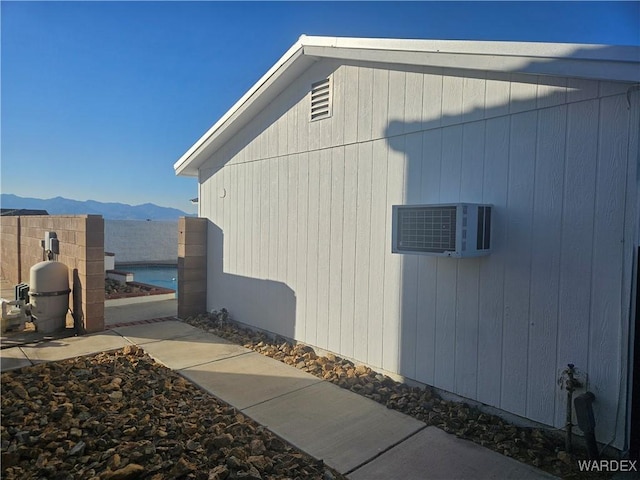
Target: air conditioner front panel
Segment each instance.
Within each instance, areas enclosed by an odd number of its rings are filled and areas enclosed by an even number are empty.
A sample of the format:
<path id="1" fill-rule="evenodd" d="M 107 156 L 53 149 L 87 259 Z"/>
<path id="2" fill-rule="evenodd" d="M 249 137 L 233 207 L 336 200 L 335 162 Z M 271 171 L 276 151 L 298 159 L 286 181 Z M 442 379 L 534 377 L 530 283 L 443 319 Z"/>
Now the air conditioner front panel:
<path id="1" fill-rule="evenodd" d="M 491 227 L 491 205 L 459 203 L 455 204 L 417 205 L 396 205 L 392 207 L 392 227 L 393 231 L 392 246 L 392 253 L 409 254 L 417 254 L 456 257 L 470 257 L 486 255 L 490 253 Z"/>

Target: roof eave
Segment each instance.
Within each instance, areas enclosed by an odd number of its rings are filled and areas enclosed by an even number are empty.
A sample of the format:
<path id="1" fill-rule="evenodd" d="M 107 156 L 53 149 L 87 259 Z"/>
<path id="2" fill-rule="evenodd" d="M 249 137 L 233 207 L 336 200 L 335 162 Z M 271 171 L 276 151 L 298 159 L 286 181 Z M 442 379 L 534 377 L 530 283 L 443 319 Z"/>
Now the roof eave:
<path id="1" fill-rule="evenodd" d="M 175 175 L 198 176 L 199 169 L 213 153 L 252 118 L 253 113 L 264 107 L 286 88 L 290 82 L 321 57 L 343 60 L 449 68 L 478 71 L 491 71 L 585 78 L 600 80 L 631 82 L 640 82 L 640 47 L 598 45 L 434 40 L 377 39 L 367 38 L 321 37 L 308 37 L 303 35 L 257 83 L 174 164 Z"/>
<path id="2" fill-rule="evenodd" d="M 576 77 L 611 81 L 640 82 L 640 48 L 631 46 L 506 42 L 434 40 L 374 39 L 356 39 L 321 37 L 306 37 L 304 54 L 324 58 L 331 58 L 343 60 L 449 68 L 468 70 Z"/>
<path id="3" fill-rule="evenodd" d="M 248 92 L 244 95 L 193 145 L 182 156 L 174 165 L 175 174 L 183 176 L 197 176 L 199 168 L 217 147 L 221 145 L 231 136 L 231 132 L 247 123 L 250 117 L 247 113 L 266 105 L 281 92 L 288 83 L 288 79 L 293 78 L 317 60 L 304 54 L 302 42 L 303 35 L 280 59 Z"/>

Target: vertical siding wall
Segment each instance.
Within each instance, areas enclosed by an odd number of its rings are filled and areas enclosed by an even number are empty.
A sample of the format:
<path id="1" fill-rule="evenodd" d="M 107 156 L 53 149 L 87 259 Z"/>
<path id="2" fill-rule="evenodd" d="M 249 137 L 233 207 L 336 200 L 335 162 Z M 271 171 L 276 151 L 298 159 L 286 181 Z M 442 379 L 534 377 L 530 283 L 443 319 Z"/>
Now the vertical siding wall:
<path id="1" fill-rule="evenodd" d="M 237 320 L 279 333 L 292 332 L 296 339 L 558 428 L 564 425 L 565 395 L 556 382 L 567 363 L 575 363 L 596 396 L 597 433 L 599 440 L 621 447 L 624 439 L 627 351 L 633 246 L 637 221 L 638 93 L 627 99 L 627 85 L 584 80 L 490 73 L 470 77 L 457 70 L 393 70 L 361 64 L 342 66 L 324 60 L 308 71 L 208 162 L 200 173 L 200 213 L 223 232 L 220 259 L 224 274 L 285 283 L 295 294 L 294 326 L 280 319 L 277 297 L 248 294 L 219 275 L 209 283 L 208 308 L 227 307 Z M 492 255 L 483 258 L 459 259 L 391 254 L 391 204 L 448 202 L 489 202 L 495 206 Z M 309 123 L 309 85 L 332 73 L 334 80 L 332 118 Z"/>
<path id="2" fill-rule="evenodd" d="M 70 298 L 70 307 L 76 317 L 74 321 L 81 331 L 88 333 L 104 330 L 104 224 L 101 216 L 93 215 L 80 215 L 78 216 L 44 216 L 0 217 L 0 224 L 2 231 L 0 246 L 2 257 L 2 278 L 14 284 L 30 281 L 30 270 L 32 266 L 43 260 L 41 244 L 45 232 L 50 231 L 56 232 L 60 245 L 59 261 L 65 264 L 69 270 L 69 284 L 72 291 Z"/>

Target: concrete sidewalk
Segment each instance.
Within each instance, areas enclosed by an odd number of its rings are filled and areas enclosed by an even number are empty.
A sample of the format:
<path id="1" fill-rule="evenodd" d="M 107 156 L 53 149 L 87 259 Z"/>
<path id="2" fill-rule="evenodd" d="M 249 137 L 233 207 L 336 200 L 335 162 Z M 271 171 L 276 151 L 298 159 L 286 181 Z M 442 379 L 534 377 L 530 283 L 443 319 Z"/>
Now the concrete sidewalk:
<path id="1" fill-rule="evenodd" d="M 217 397 L 225 401 L 299 448 L 353 479 L 499 479 L 503 478 L 550 479 L 551 475 L 467 441 L 462 440 L 407 416 L 292 367 L 232 343 L 182 322 L 169 320 L 128 326 L 115 326 L 102 333 L 6 348 L 1 351 L 1 371 L 48 361 L 53 361 L 120 348 L 130 344 L 139 345 L 152 357 Z"/>

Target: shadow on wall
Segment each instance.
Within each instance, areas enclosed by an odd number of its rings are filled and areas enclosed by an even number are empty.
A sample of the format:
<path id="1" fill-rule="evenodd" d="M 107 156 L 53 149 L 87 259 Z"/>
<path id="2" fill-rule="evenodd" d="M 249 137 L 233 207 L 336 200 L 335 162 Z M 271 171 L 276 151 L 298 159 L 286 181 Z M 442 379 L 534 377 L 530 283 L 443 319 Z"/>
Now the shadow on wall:
<path id="1" fill-rule="evenodd" d="M 492 204 L 492 252 L 489 256 L 463 259 L 417 255 L 403 255 L 396 275 L 400 282 L 399 307 L 398 369 L 400 374 L 449 391 L 547 424 L 562 415 L 553 398 L 557 366 L 566 365 L 565 354 L 548 348 L 557 341 L 543 336 L 548 331 L 555 331 L 557 319 L 539 314 L 536 309 L 548 308 L 545 302 L 531 307 L 536 326 L 529 327 L 529 301 L 531 266 L 540 278 L 557 270 L 557 247 L 561 225 L 563 148 L 555 148 L 566 140 L 559 135 L 577 101 L 584 100 L 582 91 L 598 83 L 578 80 L 569 85 L 564 77 L 545 77 L 544 83 L 535 77 L 497 73 L 459 72 L 456 76 L 459 90 L 486 85 L 467 101 L 478 106 L 466 110 L 461 103 L 423 122 L 390 121 L 386 130 L 390 164 L 404 171 L 401 189 L 390 203 L 427 204 L 468 202 Z M 547 282 L 534 291 L 548 303 L 551 312 L 558 301 L 558 285 Z M 529 350 L 536 342 L 544 354 L 531 366 L 528 361 Z M 536 263 L 531 265 L 532 244 L 535 240 L 540 249 Z M 497 87 L 508 82 L 517 96 L 508 96 Z M 532 404 L 545 406 L 526 409 L 528 394 Z M 545 379 L 528 385 L 529 376 Z M 542 238 L 533 228 L 545 226 Z M 534 183 L 539 192 L 534 205 Z M 585 98 L 596 102 L 597 94 Z"/>
<path id="2" fill-rule="evenodd" d="M 74 327 L 77 334 L 81 334 L 86 333 L 84 326 L 84 313 L 82 307 L 82 301 L 83 289 L 77 267 L 73 271 L 72 300 L 72 306 L 73 310 L 72 314 Z"/>
<path id="3" fill-rule="evenodd" d="M 214 222 L 208 221 L 207 241 L 208 283 L 211 287 L 207 294 L 207 307 L 208 311 L 226 308 L 233 319 L 242 322 L 243 319 L 252 319 L 252 326 L 261 329 L 292 339 L 295 335 L 296 299 L 294 291 L 284 283 L 276 281 L 242 276 L 225 273 L 223 268 L 224 262 L 224 233 Z"/>
<path id="4" fill-rule="evenodd" d="M 399 254 L 401 258 L 397 272 L 399 283 L 398 373 L 408 377 L 469 398 L 477 398 L 477 339 L 481 328 L 478 324 L 478 276 L 483 264 L 496 260 L 495 252 L 492 256 L 460 259 L 425 255 Z M 502 228 L 495 228 L 504 212 L 505 205 L 498 199 L 487 199 L 483 192 L 482 163 L 483 149 L 471 155 L 465 144 L 483 137 L 485 128 L 481 121 L 464 126 L 454 119 L 443 116 L 432 125 L 415 122 L 391 121 L 387 128 L 387 142 L 391 150 L 389 168 L 394 163 L 404 171 L 402 189 L 391 203 L 412 205 L 466 202 L 473 203 L 489 203 L 494 204 L 492 244 L 494 252 L 501 241 Z M 494 356 L 501 348 L 501 338 L 494 336 L 489 348 Z M 501 371 L 499 363 L 493 371 L 499 376 Z"/>
<path id="5" fill-rule="evenodd" d="M 578 80 L 567 86 L 561 78 L 549 78 L 544 85 L 549 93 L 485 104 L 458 115 L 441 115 L 432 122 L 390 121 L 386 133 L 389 150 L 389 171 L 400 169 L 404 173 L 389 203 L 420 204 L 468 202 L 493 204 L 491 256 L 459 259 L 407 254 L 384 273 L 399 279 L 398 359 L 399 374 L 548 425 L 562 426 L 566 400 L 556 385 L 559 371 L 571 362 L 589 374 L 588 389 L 599 389 L 597 437 L 619 442 L 624 430 L 624 392 L 625 372 L 613 376 L 602 359 L 614 357 L 626 370 L 626 353 L 619 348 L 618 337 L 628 334 L 626 312 L 619 304 L 620 295 L 631 290 L 622 274 L 630 264 L 631 252 L 613 232 L 624 230 L 625 198 L 624 184 L 627 158 L 614 147 L 618 143 L 627 145 L 630 121 L 639 103 L 618 85 Z M 611 279 L 607 288 L 590 291 L 591 279 L 596 273 Z M 512 90 L 532 91 L 540 85 L 515 78 Z M 597 235 L 580 229 L 587 224 L 594 230 L 606 224 Z M 584 202 L 597 192 L 602 201 Z M 610 119 L 609 125 L 601 126 L 601 118 Z M 612 92 L 607 96 L 598 94 L 598 89 Z"/>

